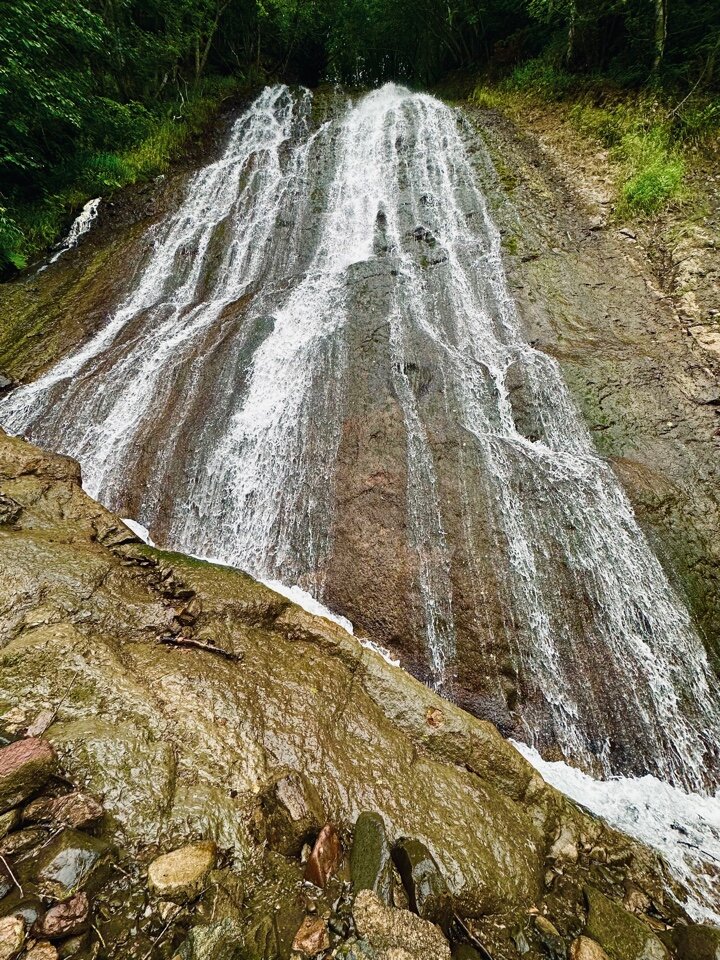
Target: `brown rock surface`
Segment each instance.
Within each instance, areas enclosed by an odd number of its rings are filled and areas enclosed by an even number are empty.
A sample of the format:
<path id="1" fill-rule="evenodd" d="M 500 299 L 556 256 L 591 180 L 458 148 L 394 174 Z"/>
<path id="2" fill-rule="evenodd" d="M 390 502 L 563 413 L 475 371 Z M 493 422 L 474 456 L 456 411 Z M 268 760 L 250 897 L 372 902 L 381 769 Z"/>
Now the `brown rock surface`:
<path id="1" fill-rule="evenodd" d="M 33 930 L 34 934 L 42 938 L 57 939 L 68 937 L 81 932 L 86 928 L 90 920 L 90 902 L 86 893 L 81 891 L 66 901 L 53 906 L 36 924 Z"/>
<path id="2" fill-rule="evenodd" d="M 320 888 L 324 888 L 329 880 L 337 871 L 342 855 L 342 847 L 339 834 L 336 827 L 329 823 L 323 827 L 318 836 L 306 865 L 305 874 L 305 879 Z"/>
<path id="3" fill-rule="evenodd" d="M 8 810 L 22 802 L 45 783 L 55 768 L 55 754 L 51 744 L 38 738 L 28 738 L 10 744 L 0 749 L 0 813 Z"/>

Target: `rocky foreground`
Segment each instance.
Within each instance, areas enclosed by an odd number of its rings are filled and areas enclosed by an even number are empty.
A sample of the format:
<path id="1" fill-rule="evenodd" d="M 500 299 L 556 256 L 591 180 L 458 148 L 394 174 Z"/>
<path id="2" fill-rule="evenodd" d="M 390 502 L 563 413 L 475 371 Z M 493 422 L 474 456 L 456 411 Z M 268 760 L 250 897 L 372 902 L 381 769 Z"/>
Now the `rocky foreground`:
<path id="1" fill-rule="evenodd" d="M 683 896 L 656 855 L 592 818 L 552 789 L 494 728 L 446 702 L 327 620 L 316 618 L 237 571 L 149 548 L 82 491 L 76 463 L 0 434 L 0 725 L 0 960 L 66 957 L 207 960 L 307 957 L 390 960 L 566 958 L 573 960 L 707 960 L 720 957 L 720 931 L 690 924 L 681 906 Z"/>

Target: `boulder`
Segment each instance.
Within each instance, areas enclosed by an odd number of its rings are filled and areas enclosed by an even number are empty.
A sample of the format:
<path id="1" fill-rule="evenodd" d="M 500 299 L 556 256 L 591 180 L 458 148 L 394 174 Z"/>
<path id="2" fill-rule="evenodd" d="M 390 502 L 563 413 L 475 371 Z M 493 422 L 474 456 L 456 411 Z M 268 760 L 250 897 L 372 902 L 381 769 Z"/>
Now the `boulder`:
<path id="1" fill-rule="evenodd" d="M 337 830 L 332 824 L 328 823 L 322 829 L 316 841 L 306 865 L 304 878 L 319 888 L 324 888 L 331 877 L 337 872 L 342 856 L 342 848 L 339 834 Z"/>
<path id="2" fill-rule="evenodd" d="M 0 814 L 17 806 L 45 784 L 55 768 L 56 762 L 55 752 L 50 744 L 38 738 L 27 738 L 8 745 L 0 749 Z"/>
<path id="3" fill-rule="evenodd" d="M 25 941 L 25 921 L 20 917 L 11 916 L 0 919 L 0 960 L 13 960 L 17 957 L 21 950 Z"/>
<path id="4" fill-rule="evenodd" d="M 720 960 L 720 928 L 714 926 L 697 924 L 690 924 L 686 925 L 677 925 L 673 931 L 673 944 L 677 952 L 678 960 Z"/>
<path id="5" fill-rule="evenodd" d="M 326 816 L 323 804 L 315 788 L 304 775 L 295 771 L 279 773 L 265 789 L 260 800 L 268 843 L 274 849 L 286 856 L 294 857 L 299 855 L 304 844 L 315 840 L 326 820 Z"/>
<path id="6" fill-rule="evenodd" d="M 41 900 L 32 896 L 25 896 L 16 891 L 16 894 L 8 897 L 7 902 L 3 900 L 0 904 L 1 911 L 3 916 L 12 916 L 19 917 L 24 920 L 26 928 L 29 930 L 43 913 L 45 908 Z"/>
<path id="7" fill-rule="evenodd" d="M 243 944 L 242 928 L 237 921 L 228 918 L 203 926 L 197 926 L 192 929 L 177 956 L 183 960 L 245 960 L 246 955 Z"/>
<path id="8" fill-rule="evenodd" d="M 669 956 L 667 949 L 655 934 L 638 918 L 628 912 L 620 905 L 610 900 L 594 888 L 587 887 L 585 893 L 589 910 L 585 934 L 591 939 L 596 941 L 605 951 L 611 960 L 668 960 Z"/>
<path id="9" fill-rule="evenodd" d="M 365 889 L 369 889 L 376 893 L 383 903 L 390 904 L 392 892 L 392 864 L 391 851 L 382 817 L 375 813 L 365 812 L 360 814 L 356 822 L 350 856 L 350 868 L 352 881 L 355 892 Z"/>
<path id="10" fill-rule="evenodd" d="M 327 922 L 321 917 L 307 916 L 303 921 L 294 939 L 292 947 L 293 951 L 308 957 L 312 957 L 330 947 L 330 941 Z"/>
<path id="11" fill-rule="evenodd" d="M 101 885 L 108 873 L 113 857 L 113 849 L 107 842 L 67 828 L 45 847 L 38 861 L 36 877 L 40 890 L 45 894 L 61 900 L 65 900 L 81 889 L 94 889 Z"/>
<path id="12" fill-rule="evenodd" d="M 570 960 L 608 960 L 608 956 L 601 946 L 593 940 L 585 936 L 580 936 L 573 941 L 570 948 Z"/>
<path id="13" fill-rule="evenodd" d="M 408 897 L 410 909 L 423 918 L 437 921 L 445 917 L 449 904 L 449 896 L 447 886 L 434 859 L 426 847 L 419 840 L 404 838 L 397 843 L 392 851 L 392 858 L 398 870 Z"/>
<path id="14" fill-rule="evenodd" d="M 25 823 L 46 822 L 52 822 L 63 826 L 72 827 L 77 829 L 88 826 L 98 821 L 103 815 L 104 811 L 102 806 L 93 796 L 80 792 L 74 792 L 59 797 L 49 798 L 39 798 L 31 802 L 23 811 L 23 819 Z"/>
<path id="15" fill-rule="evenodd" d="M 217 860 L 217 845 L 212 841 L 202 841 L 184 846 L 157 858 L 151 864 L 148 871 L 148 880 L 151 891 L 159 897 L 178 902 L 185 902 L 193 899 L 201 893 L 209 874 L 215 867 Z"/>
<path id="16" fill-rule="evenodd" d="M 56 939 L 72 936 L 82 932 L 86 929 L 90 921 L 90 904 L 87 894 L 81 891 L 66 901 L 50 908 L 43 918 L 36 922 L 33 933 L 41 938 Z"/>
<path id="17" fill-rule="evenodd" d="M 450 947 L 440 930 L 433 924 L 407 911 L 399 910 L 384 905 L 372 890 L 363 890 L 357 894 L 353 907 L 353 917 L 359 934 L 370 946 L 378 960 L 392 960 L 393 956 L 402 957 L 407 960 L 451 960 Z M 404 951 L 399 954 L 394 951 Z"/>

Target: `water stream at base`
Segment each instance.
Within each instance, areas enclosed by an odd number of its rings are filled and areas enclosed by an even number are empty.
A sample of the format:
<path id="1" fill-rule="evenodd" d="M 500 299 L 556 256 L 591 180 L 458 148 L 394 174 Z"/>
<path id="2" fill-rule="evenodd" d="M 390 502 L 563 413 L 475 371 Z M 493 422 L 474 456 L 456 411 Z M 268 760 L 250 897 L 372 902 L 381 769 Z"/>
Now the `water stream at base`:
<path id="1" fill-rule="evenodd" d="M 416 588 L 433 680 L 442 689 L 452 667 L 458 633 L 453 600 L 453 544 L 439 481 L 437 426 L 418 380 L 418 353 L 440 384 L 448 431 L 461 438 L 467 472 L 484 490 L 488 517 L 479 517 L 469 495 L 457 508 L 466 531 L 485 521 L 493 528 L 519 672 L 534 693 L 520 709 L 524 737 L 533 744 L 548 723 L 564 756 L 610 773 L 628 755 L 665 780 L 696 790 L 716 782 L 720 714 L 703 645 L 633 516 L 629 502 L 609 466 L 598 455 L 565 387 L 557 362 L 527 344 L 505 279 L 500 242 L 456 113 L 431 97 L 388 84 L 315 123 L 312 94 L 268 87 L 234 126 L 222 157 L 194 175 L 180 208 L 162 225 L 137 284 L 100 331 L 36 382 L 20 388 L 0 403 L 2 424 L 81 461 L 86 489 L 110 507 L 126 512 L 129 488 L 136 490 L 136 518 L 152 531 L 162 526 L 162 545 L 239 566 L 261 579 L 299 584 L 320 599 L 332 551 L 337 456 L 343 430 L 351 355 L 347 331 L 356 318 L 351 294 L 357 265 L 374 264 L 391 278 L 384 319 L 389 329 L 389 376 L 406 434 L 407 546 L 415 561 Z M 517 406 L 517 384 L 534 421 L 529 431 Z"/>

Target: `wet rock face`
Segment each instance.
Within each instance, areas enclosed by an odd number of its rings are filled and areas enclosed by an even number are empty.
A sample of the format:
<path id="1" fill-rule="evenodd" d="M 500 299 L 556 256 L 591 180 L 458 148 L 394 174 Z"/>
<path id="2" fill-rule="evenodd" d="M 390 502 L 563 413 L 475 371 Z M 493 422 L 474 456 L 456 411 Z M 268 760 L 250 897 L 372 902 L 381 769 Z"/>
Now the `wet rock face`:
<path id="1" fill-rule="evenodd" d="M 493 956 L 534 960 L 548 954 L 532 912 L 540 909 L 566 949 L 580 936 L 592 937 L 582 890 L 588 884 L 653 937 L 644 919 L 649 910 L 669 929 L 685 918 L 656 857 L 583 813 L 549 787 L 491 725 L 471 717 L 327 621 L 313 617 L 242 573 L 149 548 L 82 492 L 74 464 L 0 434 L 0 474 L 22 510 L 22 524 L 0 527 L 0 587 L 8 601 L 0 612 L 0 719 L 21 736 L 45 710 L 53 717 L 43 736 L 55 749 L 52 772 L 13 808 L 5 825 L 9 870 L 0 860 L 0 916 L 21 917 L 27 937 L 41 930 L 64 955 L 89 960 L 100 950 L 112 960 L 157 960 L 217 957 L 289 960 L 294 941 L 306 950 L 330 940 L 323 957 L 395 960 L 420 948 L 446 958 L 451 947 Z M 635 917 L 619 906 L 632 889 Z M 177 613 L 193 601 L 194 615 L 180 623 Z M 85 896 L 91 911 L 90 928 L 83 919 Z"/>
<path id="2" fill-rule="evenodd" d="M 678 925 L 673 932 L 673 943 L 678 953 L 678 960 L 720 960 L 720 928 L 707 925 Z"/>
<path id="3" fill-rule="evenodd" d="M 586 930 L 589 937 L 599 943 L 612 960 L 669 960 L 669 953 L 665 946 L 648 928 L 643 922 L 627 912 L 619 905 L 611 901 L 598 891 L 590 888 L 586 892 L 589 911 Z"/>

